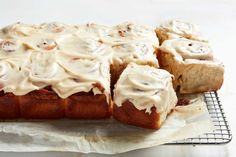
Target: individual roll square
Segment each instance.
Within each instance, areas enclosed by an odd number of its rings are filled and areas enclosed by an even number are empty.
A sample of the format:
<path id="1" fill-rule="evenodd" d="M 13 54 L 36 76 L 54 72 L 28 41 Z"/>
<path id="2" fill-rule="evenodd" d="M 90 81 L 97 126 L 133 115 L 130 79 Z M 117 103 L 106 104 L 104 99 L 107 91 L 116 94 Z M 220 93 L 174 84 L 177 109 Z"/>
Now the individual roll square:
<path id="1" fill-rule="evenodd" d="M 217 91 L 221 86 L 223 82 L 224 74 L 224 65 L 218 60 L 214 57 L 213 52 L 209 44 L 202 42 L 192 40 L 184 39 L 173 39 L 164 41 L 160 47 L 157 52 L 157 57 L 160 63 L 160 67 L 168 71 L 175 76 L 173 83 L 175 90 L 181 93 L 197 93 L 211 91 Z"/>
<path id="2" fill-rule="evenodd" d="M 114 100 L 113 115 L 115 119 L 124 123 L 141 127 L 153 129 L 159 129 L 167 117 L 167 116 L 175 106 L 177 102 L 177 97 L 172 85 L 172 75 L 168 72 L 164 70 L 151 67 L 147 65 L 138 65 L 134 63 L 130 63 L 122 73 L 120 77 L 115 86 L 113 98 Z"/>
<path id="3" fill-rule="evenodd" d="M 111 113 L 111 104 L 110 85 L 109 62 L 101 62 L 98 60 L 83 59 L 73 58 L 61 58 L 58 63 L 67 70 L 67 72 L 72 74 L 71 76 L 53 85 L 52 88 L 61 98 L 67 98 L 66 100 L 65 113 L 65 117 L 75 119 L 101 119 L 110 117 Z"/>

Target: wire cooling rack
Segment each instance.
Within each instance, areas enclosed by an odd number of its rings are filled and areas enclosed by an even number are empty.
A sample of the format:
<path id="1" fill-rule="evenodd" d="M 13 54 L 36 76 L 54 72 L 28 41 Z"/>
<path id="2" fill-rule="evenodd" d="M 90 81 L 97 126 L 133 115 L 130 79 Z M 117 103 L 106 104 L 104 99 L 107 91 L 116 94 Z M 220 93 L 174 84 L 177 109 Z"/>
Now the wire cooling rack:
<path id="1" fill-rule="evenodd" d="M 204 96 L 207 107 L 213 123 L 215 127 L 215 130 L 212 132 L 207 133 L 194 138 L 190 138 L 179 141 L 173 142 L 167 144 L 224 144 L 230 142 L 232 138 L 232 135 L 222 107 L 222 105 L 220 102 L 217 92 L 206 92 Z"/>

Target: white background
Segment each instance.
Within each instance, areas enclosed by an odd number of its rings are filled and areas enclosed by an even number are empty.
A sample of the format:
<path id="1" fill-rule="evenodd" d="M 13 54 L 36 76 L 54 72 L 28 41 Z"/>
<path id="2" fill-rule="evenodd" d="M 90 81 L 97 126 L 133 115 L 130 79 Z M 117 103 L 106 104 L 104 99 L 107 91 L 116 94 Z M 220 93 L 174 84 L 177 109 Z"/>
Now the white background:
<path id="1" fill-rule="evenodd" d="M 0 27 L 20 21 L 26 23 L 32 23 L 36 24 L 42 22 L 57 21 L 71 24 L 93 22 L 104 24 L 115 24 L 127 21 L 132 21 L 149 25 L 156 26 L 162 21 L 169 19 L 183 19 L 194 23 L 199 24 L 205 35 L 208 37 L 217 57 L 224 62 L 226 68 L 225 79 L 223 86 L 219 92 L 220 98 L 228 120 L 231 127 L 232 132 L 236 137 L 236 124 L 233 119 L 236 119 L 236 94 L 235 90 L 236 84 L 236 58 L 235 60 L 236 54 L 236 1 L 224 0 L 177 0 L 173 1 L 169 0 L 110 0 L 0 0 Z M 234 139 L 228 144 L 215 146 L 214 145 L 194 146 L 163 146 L 133 151 L 128 153 L 115 155 L 118 156 L 151 156 L 166 157 L 173 156 L 177 157 L 190 156 L 196 157 L 201 156 L 236 156 L 236 143 Z M 1 152 L 0 156 L 12 156 L 16 157 L 35 156 L 103 156 L 105 155 L 91 154 L 68 153 L 54 152 L 28 153 L 19 153 Z"/>

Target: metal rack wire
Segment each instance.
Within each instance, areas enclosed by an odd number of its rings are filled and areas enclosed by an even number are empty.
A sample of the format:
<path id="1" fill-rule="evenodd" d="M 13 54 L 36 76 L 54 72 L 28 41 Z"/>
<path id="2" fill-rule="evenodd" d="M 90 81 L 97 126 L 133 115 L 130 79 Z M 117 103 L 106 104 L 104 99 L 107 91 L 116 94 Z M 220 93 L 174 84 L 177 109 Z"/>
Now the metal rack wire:
<path id="1" fill-rule="evenodd" d="M 232 138 L 231 130 L 230 129 L 223 110 L 222 105 L 220 102 L 217 92 L 206 92 L 204 96 L 207 107 L 213 123 L 215 127 L 215 130 L 212 132 L 207 133 L 194 138 L 190 138 L 179 141 L 173 142 L 167 144 L 224 144 L 230 142 Z"/>

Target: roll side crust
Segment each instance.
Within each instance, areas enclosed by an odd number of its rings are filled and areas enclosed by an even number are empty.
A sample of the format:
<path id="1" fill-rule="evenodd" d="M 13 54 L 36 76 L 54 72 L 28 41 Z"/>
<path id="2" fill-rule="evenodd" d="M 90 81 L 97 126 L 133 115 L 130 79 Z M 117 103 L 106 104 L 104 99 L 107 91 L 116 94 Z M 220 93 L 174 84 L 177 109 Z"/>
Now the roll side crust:
<path id="1" fill-rule="evenodd" d="M 212 91 L 216 91 L 221 88 L 224 79 L 224 71 L 222 66 L 215 64 L 212 60 L 212 63 L 204 63 L 200 61 L 196 63 L 186 63 L 176 60 L 175 56 L 172 54 L 159 49 L 157 52 L 157 59 L 158 57 L 160 67 L 168 71 L 172 74 L 174 75 L 173 85 L 175 90 L 180 92 L 181 93 L 185 94 L 190 93 L 198 93 Z"/>
<path id="2" fill-rule="evenodd" d="M 121 122 L 126 124 L 133 125 L 145 128 L 154 129 L 159 129 L 161 125 L 160 118 L 160 113 L 156 112 L 156 108 L 154 107 L 151 108 L 151 112 L 150 114 L 145 112 L 147 110 L 139 110 L 128 100 L 124 102 L 121 107 L 119 107 L 115 104 L 114 103 L 113 117 L 117 120 Z"/>
<path id="3" fill-rule="evenodd" d="M 19 118 L 20 116 L 19 102 L 19 98 L 11 93 L 4 93 L 2 90 L 0 93 L 0 118 L 3 119 L 12 119 Z"/>
<path id="4" fill-rule="evenodd" d="M 20 96 L 19 98 L 20 106 L 20 114 L 22 118 L 31 119 L 53 119 L 64 118 L 65 114 L 65 99 L 61 99 L 55 92 L 44 89 L 41 90 L 33 91 L 23 96 Z"/>
<path id="5" fill-rule="evenodd" d="M 109 99 L 109 105 L 107 102 L 106 95 L 102 94 L 93 95 L 93 93 L 89 92 L 90 93 L 83 92 L 79 92 L 81 93 L 74 94 L 67 98 L 67 102 L 65 108 L 65 114 L 67 118 L 76 119 L 102 119 L 109 118 L 111 115 L 111 109 L 112 111 L 111 104 L 111 99 Z"/>

